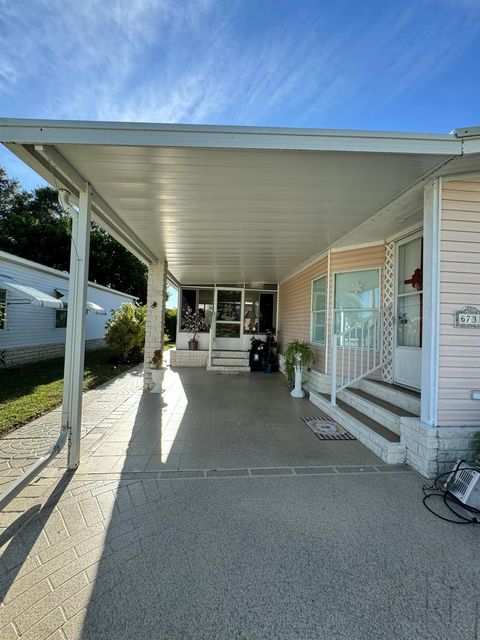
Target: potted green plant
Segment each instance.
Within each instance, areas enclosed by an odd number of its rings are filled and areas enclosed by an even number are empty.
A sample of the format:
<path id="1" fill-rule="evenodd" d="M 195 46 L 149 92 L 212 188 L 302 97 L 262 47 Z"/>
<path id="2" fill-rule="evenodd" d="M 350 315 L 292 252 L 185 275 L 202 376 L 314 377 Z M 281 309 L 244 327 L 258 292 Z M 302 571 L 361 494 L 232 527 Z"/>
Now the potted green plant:
<path id="1" fill-rule="evenodd" d="M 302 379 L 304 369 L 314 362 L 314 353 L 309 343 L 305 341 L 295 340 L 287 345 L 284 354 L 286 377 L 290 384 L 295 384 L 291 392 L 291 397 L 300 398 L 304 397 L 304 393 L 302 389 Z"/>
<path id="2" fill-rule="evenodd" d="M 161 393 L 164 374 L 166 369 L 163 365 L 163 349 L 156 349 L 150 362 L 150 368 L 154 385 L 150 392 L 153 393 Z"/>
<path id="3" fill-rule="evenodd" d="M 189 308 L 185 313 L 183 320 L 182 328 L 187 332 L 193 333 L 193 337 L 188 342 L 189 346 L 189 350 L 198 350 L 198 342 L 196 338 L 197 332 L 201 331 L 205 331 L 209 329 L 209 325 L 205 318 L 198 313 L 193 312 L 193 310 Z"/>

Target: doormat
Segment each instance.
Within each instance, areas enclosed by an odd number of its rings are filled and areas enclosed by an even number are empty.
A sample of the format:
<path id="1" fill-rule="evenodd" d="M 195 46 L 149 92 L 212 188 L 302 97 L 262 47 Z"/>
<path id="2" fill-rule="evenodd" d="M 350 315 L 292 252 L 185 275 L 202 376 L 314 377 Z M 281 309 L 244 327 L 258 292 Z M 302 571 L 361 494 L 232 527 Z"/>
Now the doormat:
<path id="1" fill-rule="evenodd" d="M 303 417 L 302 420 L 320 440 L 356 440 L 356 438 L 333 419 L 327 416 L 323 417 Z"/>

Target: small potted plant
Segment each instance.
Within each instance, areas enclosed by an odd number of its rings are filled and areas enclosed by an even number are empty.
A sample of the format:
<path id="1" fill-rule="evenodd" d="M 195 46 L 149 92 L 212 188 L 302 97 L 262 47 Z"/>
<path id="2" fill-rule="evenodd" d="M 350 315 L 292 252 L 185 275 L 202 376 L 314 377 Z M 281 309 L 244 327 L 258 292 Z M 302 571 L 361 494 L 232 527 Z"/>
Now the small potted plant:
<path id="1" fill-rule="evenodd" d="M 183 323 L 183 328 L 186 332 L 193 333 L 193 337 L 188 342 L 189 346 L 189 350 L 198 350 L 198 342 L 196 338 L 196 334 L 200 331 L 204 331 L 209 329 L 209 325 L 204 316 L 203 316 L 198 313 L 193 312 L 193 310 L 189 308 L 186 312 L 184 316 Z"/>
<path id="2" fill-rule="evenodd" d="M 294 385 L 290 395 L 295 398 L 301 398 L 305 395 L 302 389 L 302 379 L 304 369 L 309 367 L 310 364 L 314 362 L 314 355 L 311 347 L 309 343 L 305 341 L 296 340 L 289 343 L 286 348 L 284 353 L 286 376 L 289 383 Z"/>
<path id="3" fill-rule="evenodd" d="M 163 349 L 156 349 L 150 362 L 150 368 L 154 385 L 150 392 L 153 393 L 161 393 L 162 389 L 162 384 L 164 375 L 166 368 L 162 366 L 163 364 Z"/>

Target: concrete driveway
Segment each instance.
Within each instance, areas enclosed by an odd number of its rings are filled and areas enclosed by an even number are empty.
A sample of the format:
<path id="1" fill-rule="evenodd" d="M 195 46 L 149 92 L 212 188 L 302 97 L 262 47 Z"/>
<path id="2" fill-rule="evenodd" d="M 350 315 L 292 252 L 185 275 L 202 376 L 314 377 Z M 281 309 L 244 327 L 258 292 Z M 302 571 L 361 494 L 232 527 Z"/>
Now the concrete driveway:
<path id="1" fill-rule="evenodd" d="M 423 479 L 405 467 L 388 467 L 357 442 L 321 442 L 303 424 L 300 417 L 319 413 L 307 400 L 291 400 L 281 375 L 221 376 L 201 370 L 168 371 L 164 396 L 142 394 L 136 375 L 126 373 L 97 400 L 109 403 L 111 414 L 89 432 L 81 466 L 74 474 L 65 473 L 63 458 L 21 496 L 27 513 L 18 513 L 2 533 L 0 633 L 2 640 L 13 638 L 92 639 L 306 639 L 474 639 L 479 637 L 479 529 L 450 525 L 434 518 L 421 505 Z M 19 520 L 25 525 L 17 532 Z"/>

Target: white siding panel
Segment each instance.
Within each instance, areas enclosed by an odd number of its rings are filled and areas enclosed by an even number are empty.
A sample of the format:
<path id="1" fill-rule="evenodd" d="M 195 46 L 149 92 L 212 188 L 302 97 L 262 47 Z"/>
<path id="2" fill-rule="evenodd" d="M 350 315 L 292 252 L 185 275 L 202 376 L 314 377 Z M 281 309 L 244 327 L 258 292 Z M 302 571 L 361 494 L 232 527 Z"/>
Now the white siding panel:
<path id="1" fill-rule="evenodd" d="M 439 426 L 480 426 L 480 402 L 471 399 L 471 390 L 480 388 L 480 329 L 454 328 L 454 312 L 467 304 L 474 304 L 480 307 L 480 181 L 469 180 L 444 183 L 442 193 L 440 300 L 440 350 L 439 365 L 438 422 Z"/>
<path id="2" fill-rule="evenodd" d="M 41 345 L 59 344 L 64 342 L 66 329 L 55 329 L 55 309 L 37 307 L 31 304 L 14 304 L 22 297 L 7 291 L 7 309 L 6 326 L 4 330 L 0 330 L 0 349 L 11 349 Z M 51 270 L 47 273 L 35 268 L 32 262 L 29 266 L 0 258 L 0 274 L 14 279 L 19 283 L 31 286 L 55 297 L 55 287 L 68 288 L 68 274 Z M 89 282 L 87 298 L 105 309 L 107 315 L 98 315 L 91 312 L 87 313 L 86 332 L 86 340 L 99 339 L 104 337 L 106 321 L 112 316 L 112 309 L 118 309 L 122 303 L 132 301 L 134 297 L 113 290 L 109 291 Z"/>

